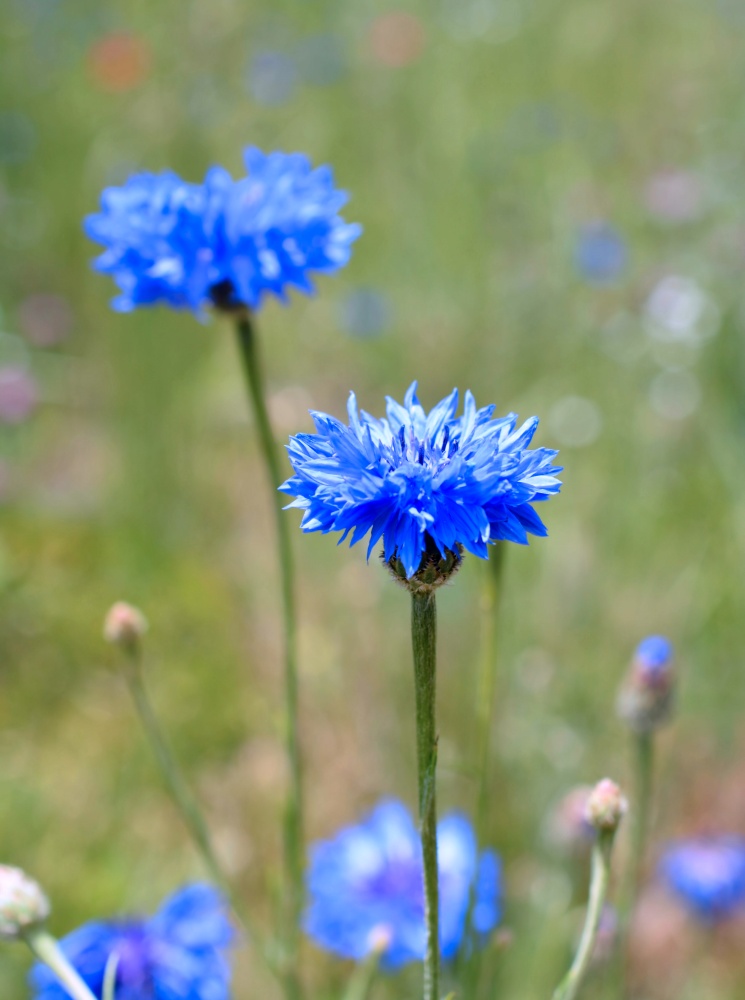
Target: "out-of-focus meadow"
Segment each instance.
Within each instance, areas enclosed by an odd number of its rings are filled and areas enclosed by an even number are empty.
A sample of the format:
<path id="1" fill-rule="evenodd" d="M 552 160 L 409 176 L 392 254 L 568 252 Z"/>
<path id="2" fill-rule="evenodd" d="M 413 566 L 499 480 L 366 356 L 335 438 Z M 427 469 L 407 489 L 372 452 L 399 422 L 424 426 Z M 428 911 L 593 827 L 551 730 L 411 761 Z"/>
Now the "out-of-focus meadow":
<path id="1" fill-rule="evenodd" d="M 745 695 L 742 681 L 745 608 L 745 283 L 745 11 L 739 0 L 443 0 L 392 6 L 364 0 L 314 2 L 7 0 L 0 13 L 0 858 L 33 872 L 53 897 L 55 932 L 113 912 L 151 911 L 178 883 L 204 874 L 158 779 L 101 628 L 107 606 L 120 597 L 142 606 L 150 622 L 147 650 L 153 699 L 209 815 L 221 854 L 263 923 L 275 907 L 284 770 L 281 737 L 281 638 L 269 497 L 244 394 L 232 332 L 225 323 L 157 309 L 119 316 L 108 308 L 115 287 L 88 267 L 96 251 L 80 231 L 102 188 L 138 169 L 170 169 L 197 181 L 214 162 L 240 173 L 244 145 L 306 151 L 352 194 L 344 216 L 366 228 L 348 267 L 287 308 L 270 302 L 258 320 L 278 436 L 310 429 L 309 406 L 342 415 L 350 388 L 373 414 L 417 377 L 427 408 L 457 385 L 505 412 L 542 416 L 536 444 L 561 448 L 565 488 L 543 511 L 551 537 L 507 552 L 489 812 L 490 842 L 504 857 L 507 893 L 501 949 L 490 954 L 492 994 L 519 1000 L 547 997 L 566 964 L 585 889 L 584 868 L 558 854 L 545 834 L 550 807 L 577 782 L 629 777 L 629 741 L 614 716 L 615 690 L 638 639 L 654 631 L 675 641 L 682 680 L 677 716 L 662 738 L 654 839 L 718 828 L 745 833 Z M 297 531 L 303 726 L 309 839 L 328 836 L 388 794 L 416 804 L 408 602 L 374 558 Z M 471 557 L 440 599 L 440 808 L 474 811 L 479 600 L 486 565 Z M 742 921 L 705 941 L 654 881 L 654 848 L 636 963 L 640 998 L 680 998 L 696 957 L 695 1000 L 734 1000 L 745 992 Z M 25 997 L 26 954 L 7 945 L 0 956 L 0 996 Z M 236 998 L 275 994 L 245 949 L 237 961 Z M 308 947 L 315 983 L 343 983 L 349 967 Z M 377 990 L 381 997 L 415 995 L 417 968 Z M 601 969 L 587 996 L 603 992 Z"/>

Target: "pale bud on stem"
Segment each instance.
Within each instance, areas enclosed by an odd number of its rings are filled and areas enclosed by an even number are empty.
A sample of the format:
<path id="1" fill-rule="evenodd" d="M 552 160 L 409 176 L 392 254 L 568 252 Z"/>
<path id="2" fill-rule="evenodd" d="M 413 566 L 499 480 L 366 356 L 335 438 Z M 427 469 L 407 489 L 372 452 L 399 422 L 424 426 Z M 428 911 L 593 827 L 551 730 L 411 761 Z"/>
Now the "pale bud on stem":
<path id="1" fill-rule="evenodd" d="M 50 914 L 50 905 L 41 887 L 21 870 L 13 866 L 0 865 L 0 939 L 9 940 L 16 940 L 22 937 L 29 928 L 43 924 Z"/>
<path id="2" fill-rule="evenodd" d="M 610 779 L 606 778 L 598 782 L 588 797 L 585 809 L 585 816 L 588 823 L 600 833 L 615 833 L 628 808 L 628 804 L 618 785 Z"/>
<path id="3" fill-rule="evenodd" d="M 110 609 L 106 616 L 104 627 L 104 638 L 109 642 L 129 650 L 135 649 L 148 628 L 148 624 L 142 612 L 135 607 L 125 602 L 117 602 Z"/>

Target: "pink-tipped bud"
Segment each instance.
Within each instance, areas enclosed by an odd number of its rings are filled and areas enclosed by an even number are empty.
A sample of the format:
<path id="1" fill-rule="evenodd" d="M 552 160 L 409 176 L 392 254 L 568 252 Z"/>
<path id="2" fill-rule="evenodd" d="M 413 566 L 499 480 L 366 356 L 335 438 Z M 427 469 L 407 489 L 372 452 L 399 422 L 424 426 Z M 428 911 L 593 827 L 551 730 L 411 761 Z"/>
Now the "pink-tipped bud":
<path id="1" fill-rule="evenodd" d="M 10 866 L 0 865 L 0 939 L 9 940 L 19 939 L 29 929 L 44 922 L 49 917 L 50 905 L 40 886 L 20 869 Z"/>
<path id="2" fill-rule="evenodd" d="M 615 832 L 627 810 L 628 804 L 618 785 L 610 779 L 604 778 L 593 789 L 587 801 L 585 815 L 589 824 L 599 832 Z"/>
<path id="3" fill-rule="evenodd" d="M 132 647 L 136 645 L 147 630 L 147 622 L 141 611 L 135 607 L 124 602 L 117 602 L 110 609 L 106 617 L 104 627 L 104 638 L 111 643 L 128 647 Z"/>

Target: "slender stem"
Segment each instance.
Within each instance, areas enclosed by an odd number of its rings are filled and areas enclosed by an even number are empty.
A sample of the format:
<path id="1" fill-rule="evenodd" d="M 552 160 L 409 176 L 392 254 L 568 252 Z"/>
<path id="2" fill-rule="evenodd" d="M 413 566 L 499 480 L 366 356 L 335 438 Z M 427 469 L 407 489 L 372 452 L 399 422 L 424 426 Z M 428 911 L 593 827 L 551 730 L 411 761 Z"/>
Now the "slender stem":
<path id="1" fill-rule="evenodd" d="M 626 997 L 627 988 L 628 944 L 631 924 L 643 873 L 652 804 L 654 761 L 654 738 L 652 732 L 640 732 L 634 736 L 634 770 L 635 808 L 632 814 L 632 825 L 630 863 L 619 908 L 619 925 L 615 964 L 617 985 L 617 996 L 622 1000 Z"/>
<path id="2" fill-rule="evenodd" d="M 290 787 L 286 807 L 284 829 L 284 856 L 286 887 L 286 911 L 284 915 L 285 945 L 287 952 L 286 992 L 289 999 L 301 997 L 301 989 L 298 974 L 298 958 L 301 918 L 304 895 L 303 822 L 303 800 L 302 773 L 298 729 L 298 689 L 293 559 L 288 518 L 283 515 L 281 495 L 275 491 L 281 485 L 283 478 L 266 405 L 265 392 L 256 336 L 250 316 L 246 312 L 237 319 L 236 328 L 246 382 L 258 433 L 261 450 L 270 484 L 275 490 L 273 501 L 280 566 L 285 649 L 284 677 L 286 722 L 285 735 L 290 771 Z"/>
<path id="3" fill-rule="evenodd" d="M 151 704 L 144 681 L 140 649 L 136 646 L 131 649 L 125 674 L 127 684 L 145 735 L 170 795 L 180 814 L 213 880 L 223 888 L 227 888 L 227 880 L 217 860 L 205 820 L 172 752 Z"/>
<path id="4" fill-rule="evenodd" d="M 366 1000 L 379 967 L 381 955 L 380 951 L 373 951 L 362 961 L 356 965 L 343 994 L 342 1000 Z"/>
<path id="5" fill-rule="evenodd" d="M 637 734 L 635 741 L 636 767 L 636 785 L 637 799 L 632 838 L 632 863 L 630 893 L 627 916 L 630 919 L 643 874 L 652 801 L 654 748 L 652 732 Z"/>
<path id="6" fill-rule="evenodd" d="M 488 814 L 488 806 L 492 796 L 490 792 L 490 761 L 492 722 L 496 690 L 497 668 L 497 625 L 501 601 L 505 547 L 505 542 L 497 542 L 485 567 L 484 587 L 482 593 L 482 623 L 481 656 L 478 687 L 477 717 L 478 735 L 478 763 L 479 785 L 476 820 L 477 837 L 480 843 L 484 843 Z"/>
<path id="7" fill-rule="evenodd" d="M 612 848 L 615 832 L 599 831 L 593 848 L 591 880 L 588 905 L 585 922 L 576 955 L 569 970 L 553 994 L 553 1000 L 574 1000 L 590 964 L 609 884 L 610 862 Z"/>
<path id="8" fill-rule="evenodd" d="M 424 1000 L 439 1000 L 439 933 L 436 788 L 437 738 L 435 717 L 436 695 L 436 602 L 434 593 L 412 593 L 412 638 L 415 680 L 419 813 L 424 875 L 426 938 L 426 951 L 424 963 Z"/>
<path id="9" fill-rule="evenodd" d="M 30 949 L 36 957 L 50 968 L 73 1000 L 96 1000 L 95 996 L 66 957 L 55 938 L 42 927 L 35 927 L 25 932 L 24 939 Z"/>
<path id="10" fill-rule="evenodd" d="M 275 958 L 243 908 L 239 908 L 227 877 L 216 856 L 207 825 L 198 803 L 189 786 L 170 747 L 150 701 L 143 675 L 142 652 L 139 642 L 126 647 L 127 660 L 125 674 L 127 684 L 149 746 L 158 766 L 167 789 L 213 881 L 220 886 L 230 900 L 237 920 L 247 932 L 270 971 L 279 976 L 280 972 Z"/>

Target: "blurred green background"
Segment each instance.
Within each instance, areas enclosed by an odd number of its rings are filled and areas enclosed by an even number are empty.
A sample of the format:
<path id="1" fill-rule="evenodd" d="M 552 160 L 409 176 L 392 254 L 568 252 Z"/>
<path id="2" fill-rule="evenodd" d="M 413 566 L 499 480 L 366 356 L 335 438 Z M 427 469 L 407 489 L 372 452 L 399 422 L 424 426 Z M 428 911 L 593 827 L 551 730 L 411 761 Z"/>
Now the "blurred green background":
<path id="1" fill-rule="evenodd" d="M 366 228 L 345 271 L 320 281 L 318 297 L 263 308 L 260 328 L 278 438 L 311 427 L 308 406 L 342 415 L 350 388 L 373 414 L 417 377 L 428 408 L 456 385 L 474 390 L 478 403 L 543 418 L 535 443 L 562 449 L 565 491 L 542 509 L 551 538 L 507 551 L 493 748 L 489 839 L 506 863 L 505 928 L 478 997 L 546 998 L 566 964 L 579 917 L 586 865 L 561 857 L 545 834 L 555 802 L 577 782 L 629 777 L 629 742 L 614 717 L 615 690 L 637 641 L 651 631 L 670 635 L 677 649 L 682 684 L 677 719 L 662 739 L 655 837 L 720 829 L 745 833 L 745 733 L 743 729 L 745 265 L 745 9 L 739 0 L 437 0 L 393 6 L 364 0 L 302 2 L 6 0 L 0 12 L 0 457 L 0 858 L 33 872 L 54 899 L 53 929 L 61 934 L 92 916 L 152 910 L 175 885 L 204 874 L 155 773 L 101 627 L 108 605 L 121 598 L 141 605 L 151 623 L 147 653 L 154 701 L 209 815 L 221 854 L 263 923 L 275 908 L 284 771 L 281 738 L 281 641 L 269 500 L 229 326 L 156 309 L 123 316 L 109 310 L 115 287 L 88 267 L 95 250 L 80 232 L 102 189 L 136 169 L 170 168 L 195 181 L 214 162 L 240 173 L 244 145 L 306 151 L 316 163 L 329 162 L 351 199 L 344 215 Z M 309 839 L 327 836 L 388 794 L 416 802 L 407 600 L 373 558 L 298 531 L 302 704 Z M 474 810 L 479 603 L 486 566 L 471 558 L 440 600 L 440 808 Z M 734 1000 L 745 995 L 742 921 L 703 941 L 654 881 L 652 849 L 645 929 L 635 962 L 638 997 Z M 0 955 L 0 996 L 25 998 L 26 952 L 7 944 Z M 350 968 L 308 946 L 316 997 L 331 996 Z M 276 995 L 247 948 L 237 958 L 236 998 Z M 419 972 L 377 985 L 379 998 L 415 996 Z M 39 405 L 18 403 L 18 374 L 35 383 Z M 605 995 L 601 967 L 586 996 Z"/>

